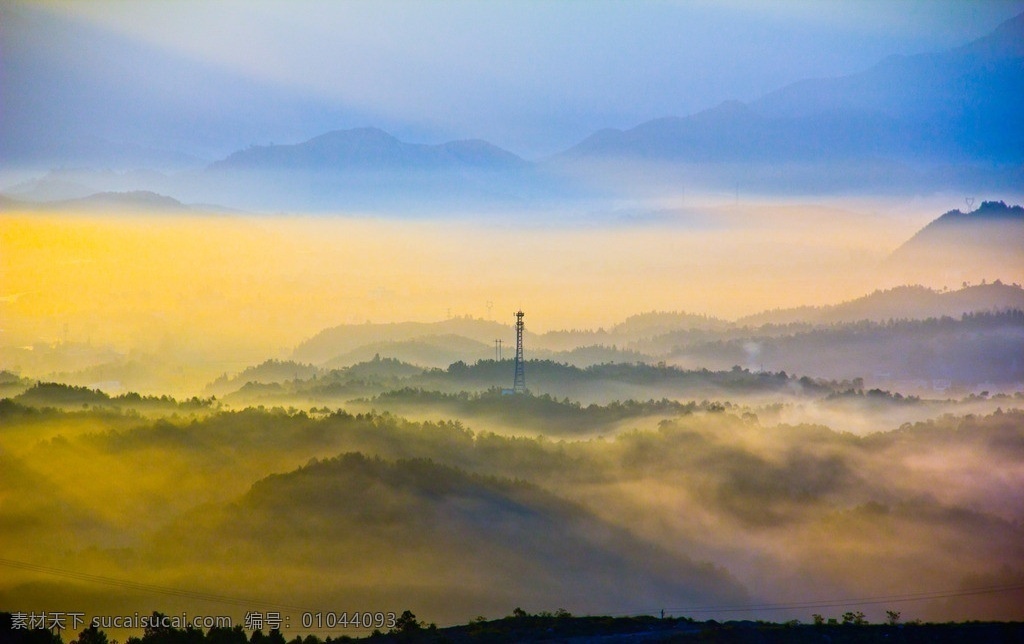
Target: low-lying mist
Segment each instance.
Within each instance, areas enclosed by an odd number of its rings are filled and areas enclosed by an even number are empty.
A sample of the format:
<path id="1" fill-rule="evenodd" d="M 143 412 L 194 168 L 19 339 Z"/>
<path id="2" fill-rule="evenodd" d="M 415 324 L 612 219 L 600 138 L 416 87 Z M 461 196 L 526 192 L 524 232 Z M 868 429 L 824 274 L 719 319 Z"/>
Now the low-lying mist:
<path id="1" fill-rule="evenodd" d="M 2 546 L 6 558 L 143 584 L 136 588 L 101 583 L 81 584 L 14 569 L 0 588 L 0 601 L 20 609 L 133 610 L 239 611 L 202 596 L 202 592 L 297 610 L 349 606 L 415 610 L 443 624 L 506 614 L 513 605 L 536 611 L 562 606 L 575 613 L 655 613 L 663 608 L 698 616 L 806 619 L 827 607 L 732 612 L 730 607 L 834 600 L 868 601 L 862 608 L 874 621 L 894 606 L 910 619 L 1020 619 L 1020 591 L 956 596 L 957 591 L 1021 584 L 1024 573 L 1021 521 L 1024 511 L 1024 415 L 1003 408 L 989 415 L 948 416 L 860 436 L 817 425 L 776 424 L 718 407 L 685 411 L 652 427 L 601 438 L 566 440 L 505 436 L 451 422 L 412 422 L 390 415 L 323 412 L 180 410 L 155 420 L 127 412 L 42 410 L 9 401 L 0 406 L 4 429 L 0 493 L 5 500 Z M 189 589 L 192 595 L 169 599 L 146 589 L 153 586 Z M 898 600 L 926 592 L 940 595 L 932 599 Z"/>

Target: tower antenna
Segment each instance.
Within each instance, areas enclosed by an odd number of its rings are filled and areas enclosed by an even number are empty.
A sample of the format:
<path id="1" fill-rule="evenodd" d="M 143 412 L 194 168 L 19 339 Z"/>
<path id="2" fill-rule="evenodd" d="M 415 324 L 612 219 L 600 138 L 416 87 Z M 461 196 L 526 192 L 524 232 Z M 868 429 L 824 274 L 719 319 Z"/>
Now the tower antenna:
<path id="1" fill-rule="evenodd" d="M 974 202 L 974 197 L 966 197 L 965 199 L 965 203 L 967 207 L 967 212 L 968 214 L 973 211 L 972 210 Z"/>
<path id="2" fill-rule="evenodd" d="M 516 326 L 516 342 L 515 369 L 513 389 L 514 393 L 521 394 L 526 392 L 523 352 L 523 338 L 524 324 L 523 320 L 524 314 L 521 308 L 515 315 L 517 319 Z"/>

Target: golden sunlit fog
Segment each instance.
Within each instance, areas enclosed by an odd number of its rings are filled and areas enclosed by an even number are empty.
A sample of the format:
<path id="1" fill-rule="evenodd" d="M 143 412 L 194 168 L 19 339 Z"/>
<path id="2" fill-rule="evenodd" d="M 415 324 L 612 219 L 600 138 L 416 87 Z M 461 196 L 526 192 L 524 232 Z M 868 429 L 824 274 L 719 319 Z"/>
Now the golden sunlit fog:
<path id="1" fill-rule="evenodd" d="M 213 360 L 252 359 L 274 355 L 326 327 L 343 323 L 429 321 L 464 315 L 509 322 L 515 308 L 528 308 L 533 331 L 607 326 L 642 310 L 681 310 L 730 318 L 771 308 L 834 303 L 868 292 L 875 286 L 875 267 L 895 246 L 902 230 L 880 231 L 865 214 L 808 206 L 719 207 L 674 221 L 671 216 L 640 226 L 601 224 L 564 226 L 529 221 L 517 227 L 514 215 L 491 222 L 450 219 L 422 221 L 330 216 L 265 216 L 60 213 L 5 213 L 0 221 L 0 271 L 3 277 L 4 344 L 61 341 L 111 343 L 121 350 L 204 352 Z"/>

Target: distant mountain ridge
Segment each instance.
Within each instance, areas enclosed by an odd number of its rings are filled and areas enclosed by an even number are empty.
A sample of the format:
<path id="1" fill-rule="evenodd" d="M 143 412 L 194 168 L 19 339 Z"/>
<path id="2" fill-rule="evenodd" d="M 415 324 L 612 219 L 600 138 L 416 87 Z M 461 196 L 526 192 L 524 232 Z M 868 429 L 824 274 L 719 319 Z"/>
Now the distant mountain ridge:
<path id="1" fill-rule="evenodd" d="M 80 210 L 87 211 L 122 211 L 163 212 L 192 210 L 189 206 L 171 197 L 146 190 L 134 190 L 123 192 L 99 192 L 82 197 L 41 202 L 17 200 L 0 194 L 0 207 L 7 209 L 43 210 L 56 209 L 76 211 Z"/>
<path id="2" fill-rule="evenodd" d="M 293 145 L 254 146 L 234 153 L 210 166 L 210 170 L 266 170 L 270 171 L 305 170 L 323 171 L 354 170 L 359 171 L 404 169 L 437 170 L 455 168 L 479 170 L 510 170 L 526 168 L 531 164 L 514 154 L 482 140 L 462 140 L 433 145 L 403 142 L 379 128 L 366 127 L 333 131 Z"/>
<path id="3" fill-rule="evenodd" d="M 625 130 L 603 129 L 549 159 L 533 162 L 483 140 L 457 140 L 437 144 L 407 143 L 376 127 L 335 130 L 289 145 L 257 145 L 229 154 L 203 169 L 159 176 L 90 177 L 93 183 L 50 177 L 50 181 L 22 188 L 36 200 L 48 201 L 114 190 L 149 190 L 189 203 L 211 203 L 257 211 L 342 211 L 458 210 L 475 212 L 569 199 L 672 193 L 681 187 L 749 189 L 771 193 L 803 194 L 968 189 L 1014 190 L 1024 183 L 1024 14 L 1020 14 L 980 39 L 943 52 L 889 57 L 864 71 L 841 77 L 798 81 L 747 103 L 731 100 L 692 115 L 660 117 Z M 109 150 L 98 157 L 106 167 L 131 167 L 129 162 L 111 163 Z M 302 110 L 303 101 L 288 101 L 282 115 Z M 80 165 L 87 154 L 78 150 L 71 161 Z M 281 129 L 294 136 L 295 126 L 281 124 Z M 351 122 L 352 116 L 319 122 Z M 34 157 L 27 141 L 24 158 Z"/>
<path id="4" fill-rule="evenodd" d="M 149 191 L 141 191 L 115 192 L 106 192 L 96 193 L 83 198 L 70 200 L 61 203 L 58 205 L 70 207 L 113 208 L 143 208 L 159 210 L 185 210 L 189 207 L 174 198 Z"/>
<path id="5" fill-rule="evenodd" d="M 772 92 L 749 104 L 753 110 L 764 116 L 803 116 L 839 110 L 883 114 L 896 118 L 930 119 L 938 115 L 954 115 L 960 113 L 978 116 L 985 110 L 1000 108 L 1002 116 L 1009 116 L 1024 94 L 1023 90 L 1011 80 L 1020 78 L 1024 61 L 1024 13 L 1003 23 L 989 34 L 967 44 L 942 52 L 906 56 L 896 55 L 888 57 L 863 72 L 835 78 L 803 80 Z"/>
<path id="6" fill-rule="evenodd" d="M 666 359 L 669 363 L 691 368 L 725 369 L 730 365 L 744 365 L 753 370 L 783 370 L 790 374 L 806 374 L 838 380 L 862 377 L 894 387 L 893 380 L 913 380 L 925 382 L 939 378 L 973 389 L 982 383 L 1001 383 L 1011 390 L 1019 390 L 1024 371 L 1024 310 L 1019 309 L 997 312 L 983 312 L 938 318 L 877 322 L 866 321 L 811 327 L 804 325 L 771 329 L 759 326 L 743 337 L 721 341 L 694 343 L 676 350 Z M 930 384 L 916 384 L 913 389 L 930 389 Z"/>
<path id="7" fill-rule="evenodd" d="M 918 285 L 902 286 L 886 290 L 879 290 L 863 297 L 836 305 L 820 307 L 801 307 L 768 311 L 740 318 L 735 322 L 740 325 L 757 326 L 767 324 L 791 324 L 795 323 L 828 324 L 852 323 L 864 320 L 883 322 L 888 320 L 937 318 L 943 316 L 957 318 L 966 313 L 1012 309 L 1024 310 L 1024 287 L 999 283 L 969 286 L 955 291 L 943 292 Z"/>
<path id="8" fill-rule="evenodd" d="M 371 360 L 373 356 L 384 355 L 408 363 L 425 367 L 446 368 L 453 362 L 452 357 L 459 356 L 468 361 L 494 357 L 494 347 L 483 342 L 455 334 L 420 336 L 408 339 L 369 343 L 347 352 L 334 356 L 323 364 L 324 368 L 339 368 L 354 364 Z"/>
<path id="9" fill-rule="evenodd" d="M 569 160 L 595 157 L 700 163 L 705 162 L 802 162 L 857 159 L 866 156 L 883 155 L 899 142 L 902 131 L 899 121 L 885 115 L 838 111 L 802 116 L 764 116 L 748 105 L 735 101 L 728 101 L 708 110 L 687 117 L 665 117 L 643 123 L 625 131 L 605 130 L 561 154 L 560 158 Z"/>
<path id="10" fill-rule="evenodd" d="M 537 334 L 527 331 L 524 337 L 528 359 L 546 358 L 578 365 L 605 362 L 632 362 L 660 359 L 672 345 L 745 337 L 744 327 L 799 324 L 808 330 L 816 326 L 855 323 L 862 321 L 915 320 L 944 317 L 959 318 L 964 314 L 1024 309 L 1024 287 L 996 282 L 970 286 L 951 291 L 942 291 L 916 285 L 880 290 L 860 298 L 830 306 L 770 310 L 740 318 L 734 322 L 679 312 L 652 312 L 631 316 L 610 329 L 558 331 Z M 295 347 L 291 356 L 295 360 L 328 368 L 336 368 L 371 359 L 376 354 L 427 367 L 443 367 L 460 360 L 469 363 L 494 357 L 494 338 L 505 338 L 504 357 L 509 360 L 514 349 L 511 326 L 480 319 L 457 318 L 431 323 L 408 322 L 404 323 L 342 325 L 326 329 Z"/>
<path id="11" fill-rule="evenodd" d="M 626 130 L 603 129 L 555 157 L 557 161 L 571 165 L 594 160 L 693 164 L 845 164 L 829 170 L 834 175 L 839 171 L 849 177 L 821 175 L 810 165 L 799 172 L 766 167 L 755 173 L 720 168 L 713 180 L 780 187 L 816 183 L 829 187 L 874 185 L 901 186 L 968 180 L 978 183 L 1020 184 L 1020 165 L 1024 160 L 1024 84 L 1024 17 L 1022 13 L 983 38 L 946 52 L 887 58 L 865 72 L 832 79 L 810 79 L 794 83 L 747 104 L 732 100 L 693 115 L 655 119 Z M 978 174 L 977 163 L 1006 165 L 1009 176 L 991 172 Z M 690 180 L 699 179 L 712 171 L 705 167 L 691 170 Z M 671 174 L 667 181 L 678 183 L 679 177 Z"/>
<path id="12" fill-rule="evenodd" d="M 979 224 L 997 223 L 1024 224 L 1024 207 L 1017 205 L 1009 206 L 1002 201 L 985 201 L 976 209 L 965 213 L 957 209 L 949 211 L 930 223 L 907 242 L 904 246 L 920 243 L 922 239 L 956 228 L 959 235 L 967 229 Z"/>
<path id="13" fill-rule="evenodd" d="M 568 184 L 545 175 L 535 164 L 483 140 L 461 140 L 435 144 L 407 143 L 375 127 L 331 131 L 295 145 L 254 146 L 234 153 L 181 182 L 180 188 L 194 201 L 228 203 L 256 211 L 297 209 L 315 211 L 362 210 L 392 212 L 436 211 L 442 209 L 479 212 L 482 208 L 520 204 L 526 199 L 560 193 Z"/>
<path id="14" fill-rule="evenodd" d="M 311 338 L 301 343 L 294 349 L 292 358 L 300 362 L 322 364 L 335 358 L 360 349 L 367 351 L 388 343 L 412 341 L 418 339 L 432 339 L 426 344 L 449 344 L 455 336 L 461 338 L 460 346 L 493 346 L 494 338 L 509 334 L 513 325 L 486 320 L 467 318 L 454 318 L 446 320 L 428 323 L 410 322 L 383 324 L 346 324 L 322 330 Z M 537 336 L 527 331 L 524 337 L 530 340 Z"/>

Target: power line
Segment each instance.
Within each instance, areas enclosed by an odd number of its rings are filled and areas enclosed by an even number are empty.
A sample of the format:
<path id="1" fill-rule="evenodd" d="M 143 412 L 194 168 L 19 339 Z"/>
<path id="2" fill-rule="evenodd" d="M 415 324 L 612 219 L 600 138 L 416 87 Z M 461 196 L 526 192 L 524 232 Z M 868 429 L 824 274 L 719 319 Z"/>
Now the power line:
<path id="1" fill-rule="evenodd" d="M 1024 583 L 954 590 L 932 591 L 866 597 L 820 600 L 809 600 L 796 602 L 694 607 L 665 609 L 667 613 L 734 612 L 838 607 L 868 605 L 937 599 L 974 595 L 998 593 L 1024 589 Z"/>

